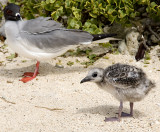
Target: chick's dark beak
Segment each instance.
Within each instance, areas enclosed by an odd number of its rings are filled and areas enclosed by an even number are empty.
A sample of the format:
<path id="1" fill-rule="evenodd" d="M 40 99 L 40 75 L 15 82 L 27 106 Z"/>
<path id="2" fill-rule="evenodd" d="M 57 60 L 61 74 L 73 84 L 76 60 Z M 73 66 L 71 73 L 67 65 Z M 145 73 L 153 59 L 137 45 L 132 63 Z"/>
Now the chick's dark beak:
<path id="1" fill-rule="evenodd" d="M 86 78 L 82 79 L 80 83 L 82 83 L 86 82 L 91 81 L 91 78 L 87 76 L 88 77 L 84 77 Z"/>

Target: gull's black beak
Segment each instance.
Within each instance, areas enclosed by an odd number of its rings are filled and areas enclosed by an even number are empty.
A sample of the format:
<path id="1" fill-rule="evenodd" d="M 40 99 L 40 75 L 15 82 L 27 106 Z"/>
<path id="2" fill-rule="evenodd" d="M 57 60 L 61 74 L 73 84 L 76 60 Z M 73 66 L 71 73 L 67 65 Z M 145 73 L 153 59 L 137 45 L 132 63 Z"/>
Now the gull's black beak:
<path id="1" fill-rule="evenodd" d="M 87 76 L 88 77 L 84 77 L 86 78 L 82 79 L 80 83 L 82 83 L 86 82 L 91 81 L 91 78 Z"/>
<path id="2" fill-rule="evenodd" d="M 22 20 L 22 19 L 19 13 L 16 13 L 15 16 L 16 16 L 16 20 Z"/>

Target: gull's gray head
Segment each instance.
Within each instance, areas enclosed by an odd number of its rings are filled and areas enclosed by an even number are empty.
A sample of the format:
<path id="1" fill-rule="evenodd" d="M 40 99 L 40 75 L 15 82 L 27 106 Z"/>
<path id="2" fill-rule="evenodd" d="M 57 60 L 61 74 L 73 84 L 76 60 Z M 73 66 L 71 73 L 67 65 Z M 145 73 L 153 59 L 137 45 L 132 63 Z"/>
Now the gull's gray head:
<path id="1" fill-rule="evenodd" d="M 101 82 L 103 79 L 104 73 L 104 69 L 100 68 L 95 68 L 93 69 L 92 69 L 89 71 L 87 76 L 82 80 L 81 81 L 80 83 L 89 82 L 87 81 L 97 82 Z"/>
<path id="2" fill-rule="evenodd" d="M 4 9 L 4 14 L 5 20 L 7 20 L 16 21 L 21 20 L 20 11 L 20 7 L 19 6 L 12 3 L 8 4 Z"/>

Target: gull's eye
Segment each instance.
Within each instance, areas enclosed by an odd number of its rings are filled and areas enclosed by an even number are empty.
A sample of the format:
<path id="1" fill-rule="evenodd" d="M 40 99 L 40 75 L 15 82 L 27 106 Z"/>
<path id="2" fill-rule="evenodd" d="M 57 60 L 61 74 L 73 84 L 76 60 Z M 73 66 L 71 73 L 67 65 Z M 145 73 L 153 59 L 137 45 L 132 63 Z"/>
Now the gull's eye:
<path id="1" fill-rule="evenodd" d="M 7 10 L 6 13 L 10 15 L 11 13 L 12 15 L 12 11 L 11 10 Z"/>
<path id="2" fill-rule="evenodd" d="M 93 73 L 92 76 L 93 77 L 97 77 L 97 73 Z"/>

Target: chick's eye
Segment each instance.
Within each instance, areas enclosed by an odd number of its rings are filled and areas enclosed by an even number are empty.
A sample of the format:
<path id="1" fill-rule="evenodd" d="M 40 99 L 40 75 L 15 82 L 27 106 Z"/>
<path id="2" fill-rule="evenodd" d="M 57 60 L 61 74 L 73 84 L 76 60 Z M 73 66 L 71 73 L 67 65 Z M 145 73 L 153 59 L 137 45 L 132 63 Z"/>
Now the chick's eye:
<path id="1" fill-rule="evenodd" d="M 93 77 L 97 77 L 97 73 L 95 73 L 91 76 Z"/>
<path id="2" fill-rule="evenodd" d="M 8 14 L 12 14 L 12 11 L 11 10 L 7 10 L 6 13 Z"/>

